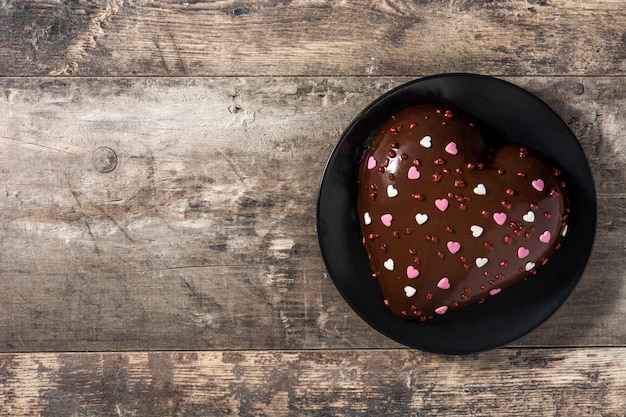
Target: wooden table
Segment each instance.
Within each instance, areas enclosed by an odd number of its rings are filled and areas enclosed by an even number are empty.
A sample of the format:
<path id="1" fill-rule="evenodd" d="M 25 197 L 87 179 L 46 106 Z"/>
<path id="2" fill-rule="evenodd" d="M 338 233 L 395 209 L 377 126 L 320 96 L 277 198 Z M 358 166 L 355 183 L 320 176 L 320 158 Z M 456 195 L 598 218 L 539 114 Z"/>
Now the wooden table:
<path id="1" fill-rule="evenodd" d="M 0 5 L 0 275 L 0 415 L 63 416 L 110 416 L 353 415 L 387 416 L 492 415 L 625 416 L 626 407 L 626 4 L 622 1 L 528 0 L 478 1 L 245 1 L 1 0 Z M 580 141 L 592 168 L 598 192 L 598 231 L 591 259 L 578 287 L 562 308 L 540 328 L 506 347 L 470 356 L 442 356 L 405 348 L 374 331 L 349 308 L 330 280 L 320 255 L 315 226 L 316 194 L 324 165 L 343 128 L 374 98 L 411 79 L 443 72 L 472 72 L 500 77 L 533 92 L 556 110 Z"/>

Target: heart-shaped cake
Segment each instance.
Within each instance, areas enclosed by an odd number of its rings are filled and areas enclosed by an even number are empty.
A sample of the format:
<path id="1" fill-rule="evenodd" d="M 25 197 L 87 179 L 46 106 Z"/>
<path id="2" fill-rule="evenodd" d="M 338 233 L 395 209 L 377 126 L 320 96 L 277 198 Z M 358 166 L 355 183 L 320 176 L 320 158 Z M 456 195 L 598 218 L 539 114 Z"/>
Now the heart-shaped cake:
<path id="1" fill-rule="evenodd" d="M 488 147 L 478 127 L 469 117 L 457 110 L 441 105 L 420 105 L 403 111 L 392 117 L 377 134 L 362 160 L 359 178 L 358 208 L 365 247 L 369 256 L 373 277 L 378 280 L 384 296 L 383 303 L 398 317 L 424 321 L 462 306 L 479 303 L 532 274 L 549 260 L 551 253 L 560 246 L 560 239 L 567 234 L 568 198 L 560 171 L 550 165 L 544 157 L 531 149 L 509 144 L 493 149 Z"/>

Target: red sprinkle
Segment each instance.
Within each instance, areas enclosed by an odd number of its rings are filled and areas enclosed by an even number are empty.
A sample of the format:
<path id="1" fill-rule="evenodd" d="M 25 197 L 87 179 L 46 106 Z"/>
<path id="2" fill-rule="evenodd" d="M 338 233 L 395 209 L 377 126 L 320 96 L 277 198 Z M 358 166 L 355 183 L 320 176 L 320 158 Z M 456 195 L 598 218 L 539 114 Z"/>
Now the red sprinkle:
<path id="1" fill-rule="evenodd" d="M 455 186 L 460 188 L 464 188 L 466 185 L 465 181 L 461 179 L 456 179 L 454 183 Z"/>
<path id="2" fill-rule="evenodd" d="M 400 157 L 402 160 L 406 160 L 408 159 L 408 155 L 404 153 L 403 152 L 400 156 Z"/>
<path id="3" fill-rule="evenodd" d="M 490 243 L 486 241 L 485 243 L 484 241 L 484 245 L 485 249 L 489 250 L 490 251 L 494 249 L 494 246 Z"/>
<path id="4" fill-rule="evenodd" d="M 389 179 L 391 180 L 395 180 L 395 174 L 391 173 L 389 175 Z"/>
<path id="5" fill-rule="evenodd" d="M 379 167 L 378 170 L 378 172 L 383 173 L 385 171 L 384 167 Z"/>
<path id="6" fill-rule="evenodd" d="M 500 266 L 506 267 L 508 265 L 508 261 L 504 260 L 500 261 Z"/>
<path id="7" fill-rule="evenodd" d="M 386 244 L 382 244 L 380 247 L 380 250 L 385 253 L 387 252 L 387 246 Z"/>
<path id="8" fill-rule="evenodd" d="M 392 234 L 393 237 L 397 239 L 399 238 L 399 233 L 397 231 L 393 231 Z"/>
<path id="9" fill-rule="evenodd" d="M 408 249 L 409 254 L 414 255 L 418 252 L 415 249 L 411 248 Z"/>
<path id="10" fill-rule="evenodd" d="M 509 188 L 506 190 L 506 194 L 510 196 L 512 196 L 516 193 L 515 192 L 513 189 Z"/>
<path id="11" fill-rule="evenodd" d="M 501 175 L 504 173 L 504 170 L 500 169 L 498 169 L 497 172 L 500 176 Z"/>
<path id="12" fill-rule="evenodd" d="M 437 253 L 438 258 L 443 259 L 445 255 L 444 254 L 443 252 L 439 251 Z"/>
<path id="13" fill-rule="evenodd" d="M 425 297 L 427 300 L 431 300 L 433 296 L 433 294 L 429 292 L 430 293 L 427 293 Z"/>
<path id="14" fill-rule="evenodd" d="M 445 231 L 449 233 L 453 233 L 454 231 L 454 229 L 452 227 L 448 226 L 446 226 Z"/>
<path id="15" fill-rule="evenodd" d="M 415 200 L 422 201 L 424 198 L 425 197 L 421 194 L 414 194 L 416 193 L 412 194 L 412 196 Z"/>
<path id="16" fill-rule="evenodd" d="M 412 129 L 416 127 L 416 124 L 414 123 L 412 123 L 408 126 Z"/>
<path id="17" fill-rule="evenodd" d="M 395 158 L 397 155 L 395 151 L 394 150 L 390 150 L 388 153 L 389 157 L 391 158 Z"/>
<path id="18" fill-rule="evenodd" d="M 497 274 L 496 277 L 495 275 L 496 279 L 500 280 L 504 279 L 504 275 L 501 273 Z"/>
<path id="19" fill-rule="evenodd" d="M 548 212 L 545 212 L 544 215 L 545 218 L 550 218 L 551 216 L 552 215 Z"/>
<path id="20" fill-rule="evenodd" d="M 441 173 L 434 173 L 433 176 L 433 181 L 436 182 L 440 182 L 442 180 L 443 176 Z"/>
<path id="21" fill-rule="evenodd" d="M 505 244 L 510 244 L 511 242 L 511 237 L 509 235 L 505 235 L 503 240 Z"/>
<path id="22" fill-rule="evenodd" d="M 445 164 L 445 160 L 442 158 L 438 158 L 434 160 L 435 165 L 439 165 L 440 166 Z"/>
<path id="23" fill-rule="evenodd" d="M 517 175 L 517 176 L 521 177 L 525 177 L 526 175 L 526 174 L 522 172 L 518 172 Z"/>
<path id="24" fill-rule="evenodd" d="M 421 166 L 421 162 L 417 159 L 414 159 L 413 162 L 414 165 L 418 167 Z"/>

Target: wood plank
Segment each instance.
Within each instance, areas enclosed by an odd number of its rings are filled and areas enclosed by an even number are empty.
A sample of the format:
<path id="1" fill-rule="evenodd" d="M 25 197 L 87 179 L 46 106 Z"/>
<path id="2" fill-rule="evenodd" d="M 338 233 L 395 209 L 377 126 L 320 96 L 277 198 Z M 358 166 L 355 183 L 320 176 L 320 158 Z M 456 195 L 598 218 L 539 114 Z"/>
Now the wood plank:
<path id="1" fill-rule="evenodd" d="M 444 357 L 405 350 L 390 350 L 179 352 L 144 352 L 93 354 L 16 354 L 0 356 L 0 403 L 4 412 L 11 415 L 74 416 L 148 415 L 153 416 L 216 416 L 267 415 L 276 416 L 363 415 L 367 416 L 448 415 L 515 416 L 541 415 L 564 416 L 623 416 L 626 412 L 626 402 L 623 395 L 626 389 L 626 348 L 592 348 L 586 349 L 503 349 L 468 357 Z"/>
<path id="2" fill-rule="evenodd" d="M 118 76 L 141 75 L 186 76 L 258 76 L 263 75 L 306 76 L 340 75 L 349 76 L 413 75 L 449 72 L 472 72 L 513 75 L 626 75 L 626 10 L 620 1 L 581 2 L 576 0 L 479 2 L 468 0 L 445 2 L 432 1 L 408 2 L 395 0 L 362 2 L 305 0 L 292 1 L 270 0 L 243 2 L 236 0 L 183 2 L 164 0 L 145 1 L 95 0 L 76 2 L 53 0 L 6 1 L 0 4 L 0 75 L 22 76 L 43 75 Z"/>
<path id="3" fill-rule="evenodd" d="M 82 350 L 340 348 L 398 347 L 359 320 L 334 289 L 320 258 L 315 229 L 315 198 L 323 167 L 340 132 L 368 102 L 408 78 L 249 78 L 76 78 L 0 78 L 0 268 L 3 286 L 0 296 L 0 351 L 78 351 Z M 623 255 L 626 220 L 624 214 L 626 167 L 625 121 L 620 112 L 626 95 L 626 78 L 580 78 L 522 77 L 509 79 L 546 99 L 573 129 L 590 159 L 600 196 L 599 231 L 590 266 L 573 296 L 551 321 L 518 343 L 522 346 L 625 346 L 626 302 L 621 295 L 626 287 L 626 260 Z M 118 165 L 110 172 L 98 172 L 102 159 L 94 160 L 94 152 L 104 146 L 115 150 Z"/>

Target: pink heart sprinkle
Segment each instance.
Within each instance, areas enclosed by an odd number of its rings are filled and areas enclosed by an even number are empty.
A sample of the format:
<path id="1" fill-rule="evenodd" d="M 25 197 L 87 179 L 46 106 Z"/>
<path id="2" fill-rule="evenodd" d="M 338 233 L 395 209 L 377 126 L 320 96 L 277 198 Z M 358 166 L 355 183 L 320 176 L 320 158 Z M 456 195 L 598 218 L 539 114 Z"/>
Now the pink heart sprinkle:
<path id="1" fill-rule="evenodd" d="M 374 157 L 372 156 L 371 155 L 368 159 L 367 167 L 368 169 L 372 169 L 376 167 L 377 163 Z"/>
<path id="2" fill-rule="evenodd" d="M 532 186 L 538 191 L 543 191 L 545 185 L 543 180 L 541 179 L 537 179 L 532 181 Z"/>
<path id="3" fill-rule="evenodd" d="M 453 254 L 457 253 L 460 249 L 461 248 L 461 244 L 458 242 L 452 241 L 448 241 L 447 243 L 447 247 L 449 251 Z"/>
<path id="4" fill-rule="evenodd" d="M 416 166 L 411 166 L 408 171 L 408 178 L 412 180 L 415 180 L 420 178 L 421 174 L 419 170 L 418 170 Z"/>
<path id="5" fill-rule="evenodd" d="M 441 315 L 447 312 L 448 308 L 448 307 L 444 305 L 437 308 L 435 310 L 436 313 Z"/>
<path id="6" fill-rule="evenodd" d="M 443 198 L 445 199 L 436 199 L 435 201 L 435 205 L 439 210 L 443 212 L 444 211 L 447 209 L 449 203 L 447 199 Z"/>
<path id="7" fill-rule="evenodd" d="M 544 243 L 548 243 L 549 242 L 551 237 L 551 233 L 550 232 L 546 230 L 539 236 L 539 240 Z"/>
<path id="8" fill-rule="evenodd" d="M 493 214 L 493 218 L 495 222 L 499 225 L 503 225 L 506 221 L 507 217 L 506 213 L 497 212 Z"/>
<path id="9" fill-rule="evenodd" d="M 413 279 L 418 277 L 420 273 L 419 270 L 412 266 L 408 266 L 406 271 L 408 279 Z"/>
<path id="10" fill-rule="evenodd" d="M 501 292 L 501 288 L 494 288 L 489 291 L 490 296 L 491 294 L 492 296 L 497 294 Z"/>
<path id="11" fill-rule="evenodd" d="M 519 247 L 518 250 L 518 256 L 521 260 L 522 259 L 529 255 L 529 251 L 527 248 L 523 247 Z"/>
<path id="12" fill-rule="evenodd" d="M 456 155 L 458 152 L 457 146 L 455 142 L 451 142 L 445 147 L 445 151 L 449 153 L 449 154 Z"/>
<path id="13" fill-rule="evenodd" d="M 448 278 L 447 277 L 443 277 L 438 283 L 437 286 L 438 288 L 446 290 L 450 288 L 450 283 Z"/>
<path id="14" fill-rule="evenodd" d="M 389 214 L 385 214 L 381 216 L 381 221 L 384 225 L 388 227 L 392 225 L 391 224 L 393 220 L 393 215 Z"/>

